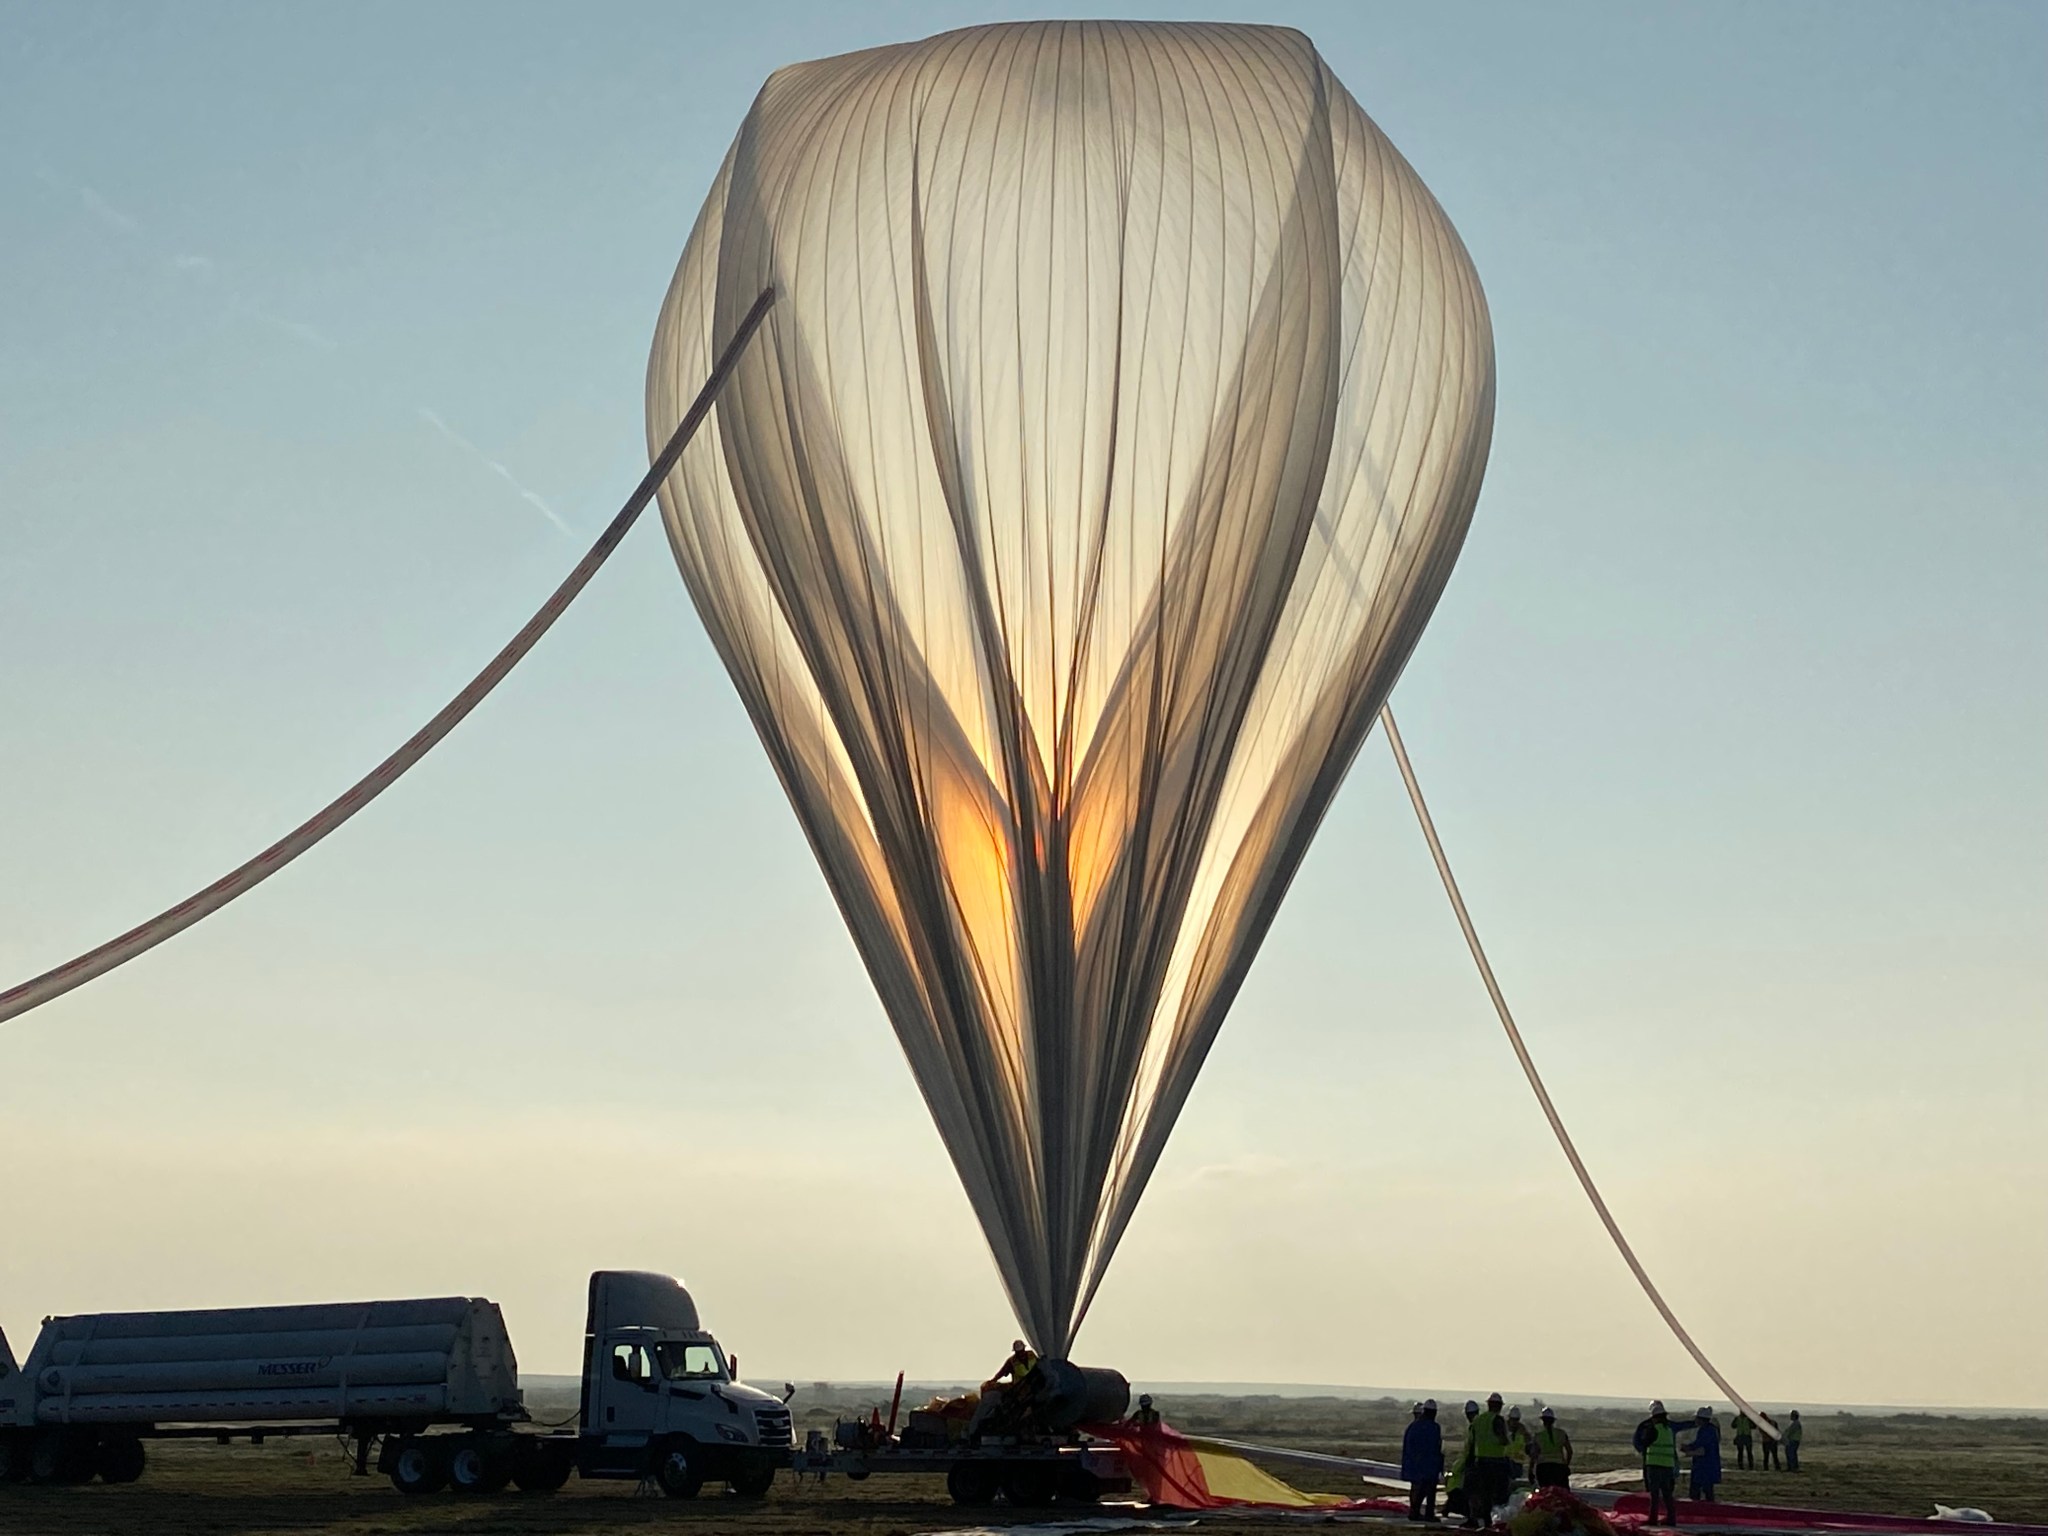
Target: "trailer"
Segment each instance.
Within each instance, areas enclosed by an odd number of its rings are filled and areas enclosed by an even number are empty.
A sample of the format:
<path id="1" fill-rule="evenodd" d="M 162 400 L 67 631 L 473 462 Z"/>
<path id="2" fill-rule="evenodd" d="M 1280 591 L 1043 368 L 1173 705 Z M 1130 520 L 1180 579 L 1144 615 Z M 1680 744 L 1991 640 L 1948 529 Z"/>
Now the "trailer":
<path id="1" fill-rule="evenodd" d="M 670 1276 L 601 1270 L 590 1277 L 577 1425 L 557 1430 L 534 1426 L 523 1402 L 511 1339 L 495 1302 L 463 1297 L 210 1310 L 99 1314 L 49 1318 L 20 1366 L 0 1332 L 0 1483 L 133 1482 L 146 1468 L 146 1442 L 173 1439 L 250 1440 L 336 1434 L 351 1444 L 358 1476 L 375 1468 L 404 1493 L 553 1492 L 571 1477 L 654 1480 L 670 1496 L 693 1497 L 711 1480 L 744 1497 L 760 1497 L 792 1456 L 791 1416 L 785 1401 L 734 1380 L 726 1354 L 701 1323 L 689 1292 Z"/>

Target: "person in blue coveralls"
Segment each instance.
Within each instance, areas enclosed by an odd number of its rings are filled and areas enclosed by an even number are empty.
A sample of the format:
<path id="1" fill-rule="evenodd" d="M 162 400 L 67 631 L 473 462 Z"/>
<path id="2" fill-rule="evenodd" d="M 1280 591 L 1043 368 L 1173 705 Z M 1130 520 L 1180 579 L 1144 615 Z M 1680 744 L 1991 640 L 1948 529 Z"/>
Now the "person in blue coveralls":
<path id="1" fill-rule="evenodd" d="M 1711 1410 L 1703 1406 L 1697 1411 L 1693 1434 L 1685 1449 L 1690 1461 L 1689 1499 L 1698 1502 L 1715 1502 L 1715 1486 L 1722 1480 L 1720 1429 Z"/>
<path id="2" fill-rule="evenodd" d="M 1435 1503 L 1437 1486 L 1444 1469 L 1441 1427 L 1436 1420 L 1437 1404 L 1433 1398 L 1413 1405 L 1411 1422 L 1404 1432 L 1401 1459 L 1401 1477 L 1409 1483 L 1409 1520 L 1420 1523 L 1438 1523 Z"/>

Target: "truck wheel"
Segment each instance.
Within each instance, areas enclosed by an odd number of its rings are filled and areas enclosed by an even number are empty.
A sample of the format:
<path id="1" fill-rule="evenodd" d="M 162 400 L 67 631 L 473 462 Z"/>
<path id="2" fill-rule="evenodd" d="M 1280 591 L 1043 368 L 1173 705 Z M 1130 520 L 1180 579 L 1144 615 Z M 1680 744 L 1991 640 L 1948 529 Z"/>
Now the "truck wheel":
<path id="1" fill-rule="evenodd" d="M 769 1492 L 774 1482 L 775 1470 L 771 1467 L 752 1470 L 735 1476 L 728 1480 L 728 1487 L 731 1493 L 742 1498 L 757 1499 L 765 1497 Z"/>
<path id="2" fill-rule="evenodd" d="M 984 1507 L 993 1503 L 998 1491 L 998 1480 L 994 1468 L 979 1462 L 962 1461 L 955 1463 L 949 1471 L 947 1479 L 948 1492 L 956 1504 L 965 1507 Z"/>
<path id="3" fill-rule="evenodd" d="M 472 1439 L 457 1444 L 447 1460 L 449 1485 L 456 1493 L 468 1495 L 485 1495 L 499 1493 L 510 1480 L 512 1468 L 509 1454 L 485 1441 Z"/>
<path id="4" fill-rule="evenodd" d="M 75 1484 L 89 1480 L 94 1470 L 92 1439 L 62 1430 L 45 1430 L 32 1441 L 29 1460 L 29 1481 L 40 1484 Z"/>
<path id="5" fill-rule="evenodd" d="M 420 1439 L 412 1439 L 401 1443 L 391 1461 L 390 1481 L 404 1495 L 421 1495 L 433 1493 L 445 1486 L 448 1478 L 448 1464 L 439 1449 Z"/>
<path id="6" fill-rule="evenodd" d="M 140 1478 L 145 1468 L 146 1454 L 142 1440 L 135 1438 L 115 1438 L 104 1441 L 98 1446 L 95 1459 L 97 1473 L 106 1484 L 132 1484 Z"/>
<path id="7" fill-rule="evenodd" d="M 549 1494 L 559 1491 L 567 1482 L 573 1467 L 572 1458 L 564 1447 L 558 1453 L 555 1449 L 521 1445 L 514 1454 L 511 1474 L 513 1483 L 523 1492 Z"/>
<path id="8" fill-rule="evenodd" d="M 1002 1491 L 1010 1504 L 1023 1508 L 1038 1508 L 1051 1504 L 1059 1491 L 1058 1469 L 1052 1465 L 1033 1463 L 1013 1463 L 1004 1468 L 1001 1478 Z"/>
<path id="9" fill-rule="evenodd" d="M 658 1484 L 669 1497 L 686 1499 L 696 1497 L 703 1485 L 704 1475 L 696 1469 L 691 1455 L 682 1447 L 672 1446 L 663 1453 L 655 1474 Z"/>

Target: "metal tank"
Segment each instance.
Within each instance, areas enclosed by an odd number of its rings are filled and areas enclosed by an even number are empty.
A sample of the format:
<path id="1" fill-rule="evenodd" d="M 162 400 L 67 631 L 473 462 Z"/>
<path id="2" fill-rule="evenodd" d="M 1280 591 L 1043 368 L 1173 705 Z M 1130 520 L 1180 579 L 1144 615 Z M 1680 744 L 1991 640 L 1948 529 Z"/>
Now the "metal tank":
<path id="1" fill-rule="evenodd" d="M 505 1419 L 523 1416 L 515 1356 L 499 1307 L 486 1299 L 446 1298 L 254 1308 L 81 1315 L 48 1319 L 23 1369 L 36 1424 L 85 1425 L 343 1420 Z"/>
<path id="2" fill-rule="evenodd" d="M 1105 1424 L 1122 1418 L 1128 1410 L 1131 1395 L 1127 1379 L 1114 1369 L 1078 1366 L 1066 1360 L 1048 1359 L 1038 1362 L 1042 1380 L 1033 1405 L 1033 1416 L 1049 1430 L 1064 1432 L 1086 1424 Z"/>

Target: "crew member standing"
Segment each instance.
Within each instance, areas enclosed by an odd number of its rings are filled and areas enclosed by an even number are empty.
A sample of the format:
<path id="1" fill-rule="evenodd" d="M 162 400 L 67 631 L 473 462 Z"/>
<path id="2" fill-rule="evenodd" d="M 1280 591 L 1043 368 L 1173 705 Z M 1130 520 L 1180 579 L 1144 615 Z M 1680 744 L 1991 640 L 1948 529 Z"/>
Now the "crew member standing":
<path id="1" fill-rule="evenodd" d="M 1533 1436 L 1524 1423 L 1519 1405 L 1508 1409 L 1507 1418 L 1512 1462 L 1521 1469 L 1527 1480 L 1533 1484 L 1535 1450 Z"/>
<path id="2" fill-rule="evenodd" d="M 1444 1464 L 1441 1427 L 1436 1420 L 1437 1406 L 1434 1398 L 1414 1405 L 1411 1422 L 1404 1432 L 1401 1460 L 1401 1477 L 1409 1483 L 1409 1521 L 1423 1523 L 1438 1523 L 1435 1501 L 1438 1483 L 1442 1476 Z"/>
<path id="3" fill-rule="evenodd" d="M 1690 1461 L 1690 1478 L 1689 1497 L 1696 1502 L 1715 1502 L 1715 1488 L 1722 1476 L 1719 1427 L 1710 1409 L 1703 1406 L 1697 1412 L 1692 1439 L 1688 1442 L 1685 1452 Z"/>
<path id="4" fill-rule="evenodd" d="M 1481 1529 L 1491 1523 L 1493 1509 L 1508 1502 L 1513 1484 L 1513 1450 L 1507 1421 L 1502 1412 L 1503 1397 L 1498 1392 L 1490 1394 L 1484 1411 L 1477 1414 L 1468 1428 L 1470 1467 L 1466 1480 L 1466 1529 Z"/>
<path id="5" fill-rule="evenodd" d="M 1472 1468 L 1473 1422 L 1479 1414 L 1480 1406 L 1475 1400 L 1467 1400 L 1464 1406 L 1464 1414 L 1467 1422 L 1458 1457 L 1446 1482 L 1446 1512 L 1467 1515 L 1471 1494 L 1470 1477 Z"/>
<path id="6" fill-rule="evenodd" d="M 1648 1524 L 1657 1525 L 1660 1504 L 1665 1514 L 1664 1525 L 1676 1527 L 1675 1493 L 1677 1456 L 1676 1435 L 1663 1403 L 1659 1400 L 1651 1403 L 1648 1417 L 1638 1425 L 1633 1438 L 1634 1447 L 1642 1457 L 1645 1485 L 1649 1500 Z"/>
<path id="7" fill-rule="evenodd" d="M 1731 1425 L 1731 1432 L 1735 1453 L 1735 1464 L 1738 1469 L 1754 1470 L 1755 1465 L 1753 1447 L 1755 1425 L 1746 1412 L 1738 1409 Z"/>
<path id="8" fill-rule="evenodd" d="M 1554 1411 L 1546 1406 L 1540 1415 L 1541 1425 L 1535 1436 L 1536 1458 L 1534 1481 L 1537 1487 L 1568 1488 L 1573 1449 L 1569 1435 L 1557 1425 Z"/>
<path id="9" fill-rule="evenodd" d="M 1780 1468 L 1780 1449 L 1782 1436 L 1771 1416 L 1767 1414 L 1760 1414 L 1761 1422 L 1760 1430 L 1763 1438 L 1763 1466 L 1766 1470 Z"/>
<path id="10" fill-rule="evenodd" d="M 1785 1469 L 1796 1474 L 1800 1469 L 1799 1461 L 1803 1431 L 1803 1424 L 1798 1410 L 1792 1410 L 1789 1415 L 1789 1422 L 1784 1432 Z"/>

